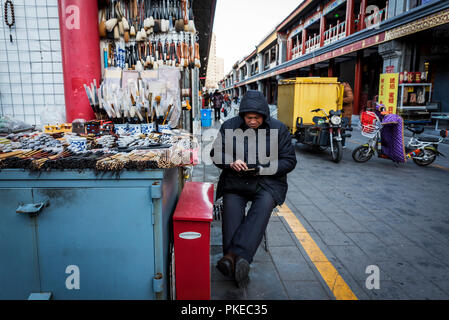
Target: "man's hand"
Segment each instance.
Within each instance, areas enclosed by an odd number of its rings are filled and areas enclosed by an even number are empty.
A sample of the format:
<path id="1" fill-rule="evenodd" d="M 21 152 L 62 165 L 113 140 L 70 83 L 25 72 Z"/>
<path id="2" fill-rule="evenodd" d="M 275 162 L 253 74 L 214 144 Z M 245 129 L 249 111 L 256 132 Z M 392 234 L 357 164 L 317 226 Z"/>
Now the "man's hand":
<path id="1" fill-rule="evenodd" d="M 231 169 L 238 172 L 246 170 L 248 170 L 247 164 L 241 160 L 238 160 L 236 161 L 230 165 Z"/>

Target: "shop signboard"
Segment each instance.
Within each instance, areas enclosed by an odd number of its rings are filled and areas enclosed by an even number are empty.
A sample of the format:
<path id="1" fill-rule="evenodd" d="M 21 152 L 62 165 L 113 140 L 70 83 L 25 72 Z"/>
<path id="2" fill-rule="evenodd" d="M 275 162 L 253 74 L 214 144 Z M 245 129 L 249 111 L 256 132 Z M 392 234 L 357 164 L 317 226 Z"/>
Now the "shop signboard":
<path id="1" fill-rule="evenodd" d="M 391 113 L 396 114 L 397 107 L 398 91 L 399 73 L 386 73 L 380 75 L 379 94 L 379 102 L 385 106 L 387 111 Z"/>
<path id="2" fill-rule="evenodd" d="M 329 4 L 325 7 L 323 11 L 323 15 L 327 15 L 327 14 L 335 9 L 345 2 L 347 0 L 337 0 Z"/>

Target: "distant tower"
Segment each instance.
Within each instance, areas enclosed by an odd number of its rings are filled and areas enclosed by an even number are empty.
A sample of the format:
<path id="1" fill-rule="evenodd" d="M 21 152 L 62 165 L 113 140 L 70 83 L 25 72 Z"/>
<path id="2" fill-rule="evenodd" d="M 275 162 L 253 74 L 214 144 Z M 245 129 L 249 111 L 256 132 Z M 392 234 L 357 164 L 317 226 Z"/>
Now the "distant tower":
<path id="1" fill-rule="evenodd" d="M 206 89 L 218 89 L 218 83 L 224 76 L 224 59 L 216 57 L 216 37 L 214 33 L 212 35 L 210 51 L 209 56 L 207 73 L 206 80 Z"/>

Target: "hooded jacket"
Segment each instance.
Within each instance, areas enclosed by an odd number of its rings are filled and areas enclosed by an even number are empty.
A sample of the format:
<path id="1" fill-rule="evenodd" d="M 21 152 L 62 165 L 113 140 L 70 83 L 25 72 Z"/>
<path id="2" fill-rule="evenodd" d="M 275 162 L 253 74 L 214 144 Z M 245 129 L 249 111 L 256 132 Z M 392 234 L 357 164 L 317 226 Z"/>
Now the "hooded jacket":
<path id="1" fill-rule="evenodd" d="M 217 167 L 223 170 L 221 174 L 217 188 L 217 199 L 221 198 L 224 194 L 225 184 L 233 170 L 230 168 L 230 164 L 225 164 L 225 130 L 235 130 L 240 129 L 244 132 L 251 129 L 247 126 L 244 120 L 244 115 L 249 112 L 261 114 L 264 118 L 263 124 L 258 129 L 266 129 L 266 135 L 267 155 L 270 155 L 270 130 L 277 130 L 278 136 L 278 149 L 276 157 L 277 161 L 277 170 L 272 175 L 266 175 L 262 172 L 258 177 L 258 182 L 261 187 L 270 193 L 277 204 L 282 205 L 285 201 L 288 188 L 287 179 L 287 174 L 295 169 L 297 162 L 294 147 L 291 141 L 292 137 L 286 126 L 278 120 L 271 118 L 268 104 L 264 96 L 260 91 L 250 90 L 244 96 L 240 105 L 239 116 L 235 117 L 224 122 L 220 129 L 221 140 L 217 139 L 211 152 L 213 158 L 215 154 L 216 144 L 221 141 L 221 155 L 217 154 L 215 159 L 221 159 L 221 163 L 213 162 Z M 245 159 L 239 159 L 248 163 L 248 142 L 245 138 L 244 144 L 245 150 Z M 234 138 L 233 151 L 234 149 L 233 161 L 236 161 L 236 139 Z M 256 143 L 256 150 L 259 150 L 259 137 L 256 133 L 257 138 Z M 256 156 L 257 162 L 256 166 L 260 166 L 258 156 Z M 248 167 L 254 167 L 254 165 L 248 165 Z M 262 167 L 268 167 L 268 165 L 262 165 Z"/>

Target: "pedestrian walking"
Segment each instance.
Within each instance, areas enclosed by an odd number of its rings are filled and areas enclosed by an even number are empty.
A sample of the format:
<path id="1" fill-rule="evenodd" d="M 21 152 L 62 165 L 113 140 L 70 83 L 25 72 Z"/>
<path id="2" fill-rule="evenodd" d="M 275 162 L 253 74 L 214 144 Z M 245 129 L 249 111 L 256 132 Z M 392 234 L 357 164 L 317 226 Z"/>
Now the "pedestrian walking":
<path id="1" fill-rule="evenodd" d="M 217 121 L 221 119 L 221 110 L 223 102 L 223 95 L 217 90 L 216 90 L 211 99 L 212 99 L 212 102 L 215 113 L 215 121 Z"/>
<path id="2" fill-rule="evenodd" d="M 295 168 L 297 162 L 294 147 L 291 140 L 291 136 L 286 126 L 276 119 L 271 118 L 268 103 L 262 93 L 251 89 L 244 95 L 240 106 L 239 115 L 224 122 L 211 152 L 215 165 L 222 170 L 217 189 L 217 199 L 223 198 L 222 230 L 223 242 L 223 257 L 218 261 L 217 268 L 226 276 L 233 277 L 239 288 L 248 285 L 250 265 L 261 242 L 272 212 L 275 207 L 284 203 L 288 189 L 287 180 L 287 174 Z M 241 139 L 242 143 L 237 142 L 239 133 L 256 139 Z M 262 163 L 262 154 L 270 154 L 269 163 Z M 253 202 L 245 217 L 245 209 L 249 201 Z M 228 150 L 233 150 L 228 164 L 226 160 Z M 243 157 L 239 158 L 238 147 L 243 148 Z M 235 133 L 230 140 L 227 135 L 231 132 Z M 260 149 L 264 151 L 259 155 Z M 228 143 L 232 143 L 229 149 Z"/>
<path id="3" fill-rule="evenodd" d="M 343 83 L 344 86 L 343 105 L 343 116 L 347 118 L 348 118 L 348 125 L 351 126 L 353 110 L 353 102 L 354 98 L 352 89 L 350 85 L 346 82 Z"/>
<path id="4" fill-rule="evenodd" d="M 207 90 L 204 94 L 204 108 L 207 109 L 209 108 L 210 102 L 210 95 L 208 91 Z"/>

